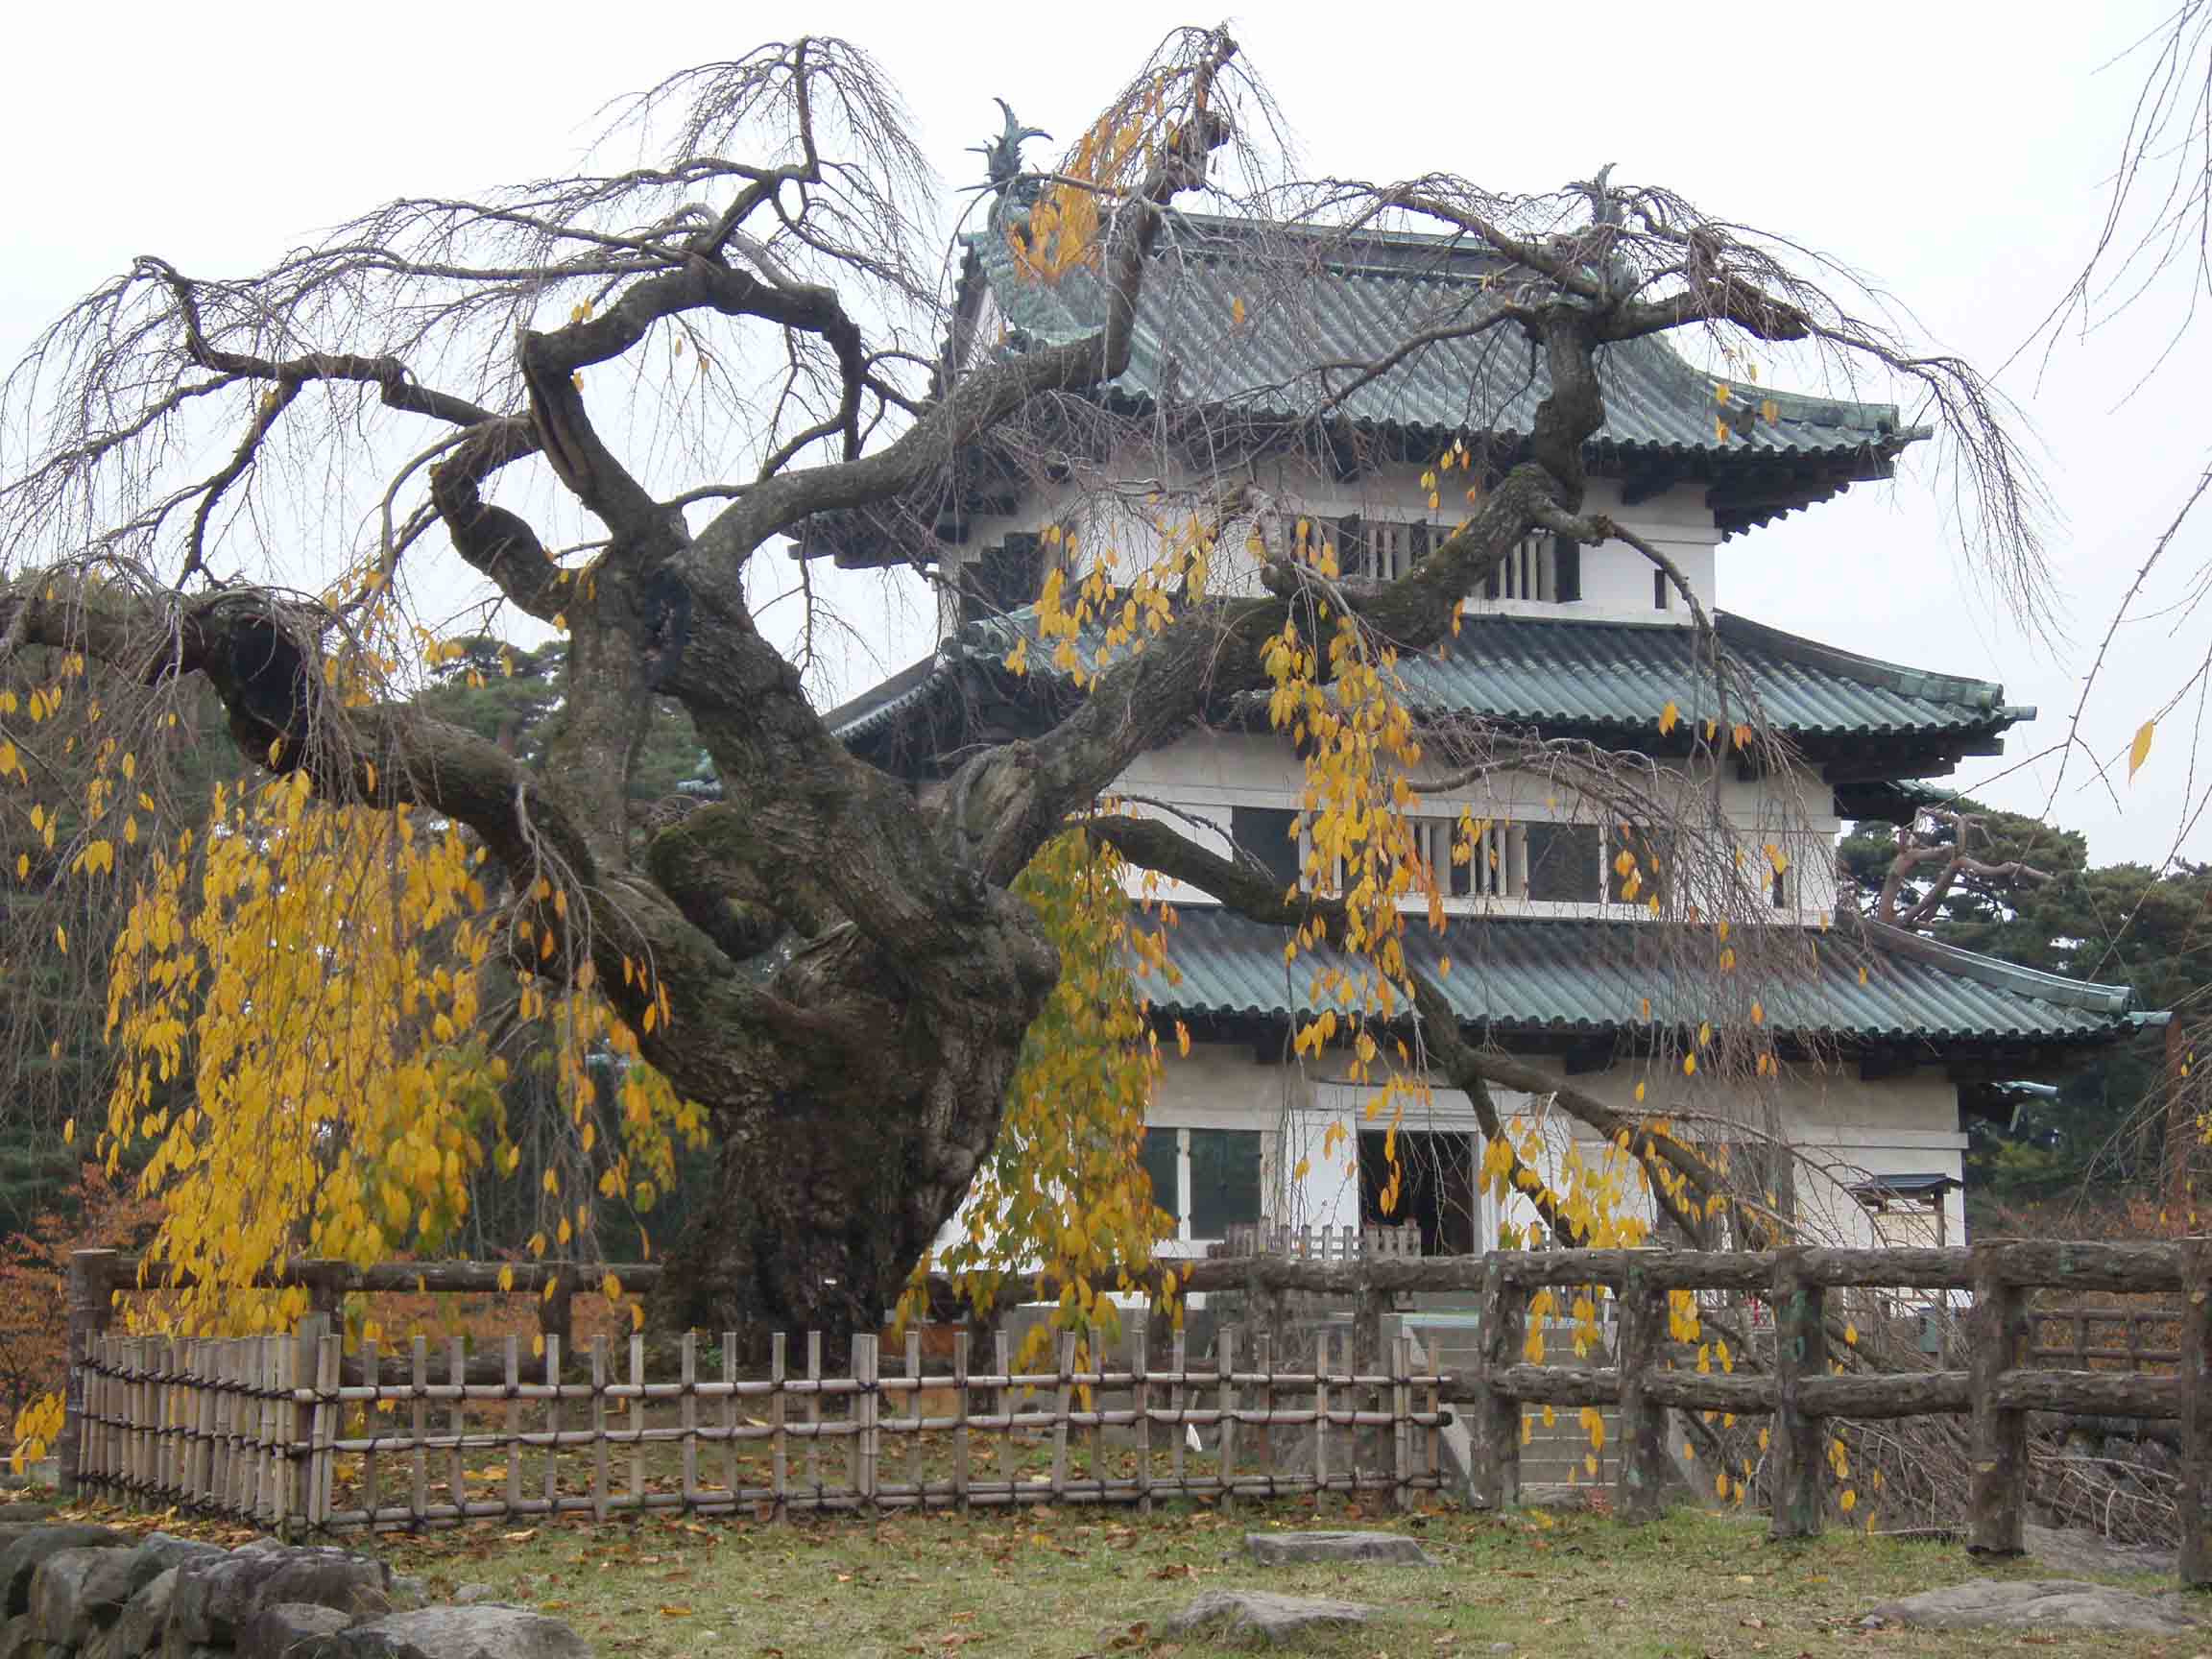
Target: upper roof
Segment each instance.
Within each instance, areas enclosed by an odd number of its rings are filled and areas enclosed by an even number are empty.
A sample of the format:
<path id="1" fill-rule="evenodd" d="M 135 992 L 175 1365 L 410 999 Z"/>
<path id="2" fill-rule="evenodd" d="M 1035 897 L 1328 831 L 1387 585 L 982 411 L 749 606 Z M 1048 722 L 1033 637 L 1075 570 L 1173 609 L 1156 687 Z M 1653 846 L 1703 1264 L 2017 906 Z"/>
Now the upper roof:
<path id="1" fill-rule="evenodd" d="M 1317 364 L 1372 364 L 1425 330 L 1444 333 L 1479 315 L 1499 259 L 1464 239 L 1408 232 L 1237 220 L 1170 212 L 1150 256 L 1155 267 L 1141 289 L 1128 368 L 1106 388 L 1103 402 L 1129 415 L 1160 416 L 1172 438 L 1177 415 L 1197 414 L 1209 456 L 1239 442 L 1261 446 L 1317 419 L 1339 464 L 1431 457 L 1457 437 L 1503 464 L 1517 459 L 1550 382 L 1540 357 L 1515 328 L 1438 339 L 1331 402 L 1357 375 L 1340 366 L 1325 387 Z M 1895 405 L 1727 382 L 1695 369 L 1655 335 L 1601 349 L 1599 366 L 1607 421 L 1585 449 L 1595 472 L 1622 477 L 1633 496 L 1701 479 L 1719 529 L 1731 535 L 1837 494 L 1854 482 L 1890 477 L 1896 454 L 1929 429 L 1905 426 Z M 859 566 L 928 561 L 935 551 L 912 526 L 934 523 L 937 540 L 963 541 L 971 517 L 1004 514 L 1022 487 L 1019 468 L 998 464 L 986 443 L 953 458 L 897 503 L 819 515 L 799 529 L 798 553 Z M 1102 326 L 1106 290 L 1096 271 L 1078 265 L 1048 283 L 1022 270 L 1000 228 L 968 235 L 956 330 L 984 358 L 1083 338 Z M 987 298 L 1002 331 L 978 315 Z"/>
<path id="2" fill-rule="evenodd" d="M 1170 399 L 1276 421 L 1301 419 L 1316 408 L 1324 390 L 1315 363 L 1374 360 L 1414 334 L 1479 315 L 1502 265 L 1498 255 L 1461 237 L 1275 224 L 1170 213 L 1151 255 L 1159 269 L 1141 289 L 1130 363 L 1110 390 L 1140 404 Z M 1695 370 L 1656 335 L 1603 348 L 1599 360 L 1608 416 L 1592 447 L 1621 451 L 1887 459 L 1918 434 L 1902 426 L 1896 406 L 1739 386 L 1725 407 L 1716 401 L 1716 379 Z M 1440 340 L 1349 394 L 1337 409 L 1351 422 L 1427 435 L 1528 434 L 1550 376 L 1516 332 Z M 1003 322 L 1035 344 L 1057 345 L 1094 334 L 1105 317 L 1105 283 L 1091 266 L 1076 266 L 1049 284 L 1024 272 L 999 230 L 965 238 Z"/>
<path id="3" fill-rule="evenodd" d="M 1654 743 L 1668 704 L 1691 726 L 1719 713 L 1713 680 L 1696 630 L 1677 624 L 1477 613 L 1467 615 L 1450 650 L 1403 661 L 1400 671 L 1415 709 L 1429 717 L 1466 715 L 1609 738 L 1634 732 Z M 1808 750 L 1904 743 L 1952 757 L 1993 745 L 1999 733 L 2035 710 L 2006 703 L 2001 685 L 1920 670 L 1839 650 L 1722 612 L 1714 620 L 1731 667 L 1731 720 L 1742 716 L 1747 695 L 1769 725 Z M 873 756 L 909 765 L 988 736 L 975 718 L 983 705 L 1033 709 L 1032 721 L 1049 717 L 1073 696 L 1051 667 L 1052 650 L 1037 637 L 1035 611 L 1025 610 L 971 625 L 933 655 L 828 714 L 833 732 Z M 1018 684 L 1003 666 L 1019 640 L 1029 639 L 1027 676 Z"/>
<path id="4" fill-rule="evenodd" d="M 1833 933 L 1805 935 L 1815 954 L 1812 972 L 1765 993 L 1766 1021 L 1777 1033 L 1855 1046 L 2068 1046 L 2107 1042 L 2133 1030 L 2130 989 L 2065 979 L 1936 943 L 1879 924 L 1862 923 Z M 1409 964 L 1439 985 L 1459 1019 L 1479 1035 L 1619 1036 L 1647 1027 L 1647 998 L 1660 1022 L 1689 1025 L 1701 1020 L 1706 984 L 1671 986 L 1662 965 L 1673 924 L 1638 921 L 1495 917 L 1456 923 L 1444 934 L 1410 926 L 1405 942 Z M 1307 988 L 1329 953 L 1316 950 L 1286 964 L 1287 931 L 1213 905 L 1179 906 L 1168 952 L 1179 981 L 1140 980 L 1157 1011 L 1188 1017 L 1286 1019 L 1292 1009 L 1319 1011 Z M 1449 974 L 1435 974 L 1438 957 L 1454 958 Z"/>

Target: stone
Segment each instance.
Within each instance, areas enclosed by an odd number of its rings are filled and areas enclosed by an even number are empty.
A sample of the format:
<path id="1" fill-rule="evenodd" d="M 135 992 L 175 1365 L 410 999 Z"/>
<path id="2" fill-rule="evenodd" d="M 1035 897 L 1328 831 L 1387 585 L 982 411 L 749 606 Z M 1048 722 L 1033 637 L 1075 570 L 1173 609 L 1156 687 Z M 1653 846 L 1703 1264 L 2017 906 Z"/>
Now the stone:
<path id="1" fill-rule="evenodd" d="M 1412 1538 L 1385 1531 L 1300 1530 L 1247 1534 L 1245 1542 L 1248 1552 L 1262 1565 L 1286 1565 L 1307 1563 L 1379 1562 L 1434 1566 L 1438 1562 Z"/>
<path id="2" fill-rule="evenodd" d="M 60 1506 L 55 1503 L 27 1501 L 0 1502 L 0 1526 L 48 1525 L 59 1512 Z"/>
<path id="3" fill-rule="evenodd" d="M 337 1638 L 331 1659 L 590 1659 L 590 1647 L 563 1623 L 525 1609 L 501 1605 L 434 1607 L 393 1615 L 349 1629 Z"/>
<path id="4" fill-rule="evenodd" d="M 161 1643 L 179 1570 L 172 1567 L 156 1575 L 133 1594 L 106 1636 L 107 1659 L 135 1659 L 157 1650 Z"/>
<path id="5" fill-rule="evenodd" d="M 1297 1597 L 1254 1590 L 1214 1590 L 1200 1595 L 1165 1625 L 1166 1632 L 1178 1635 L 1201 1632 L 1272 1643 L 1317 1629 L 1334 1629 L 1368 1623 L 1382 1610 L 1372 1605 L 1340 1599 Z"/>
<path id="6" fill-rule="evenodd" d="M 357 1618 L 378 1616 L 390 1610 L 390 1569 L 380 1561 L 332 1548 L 249 1548 L 220 1556 L 188 1560 L 178 1569 L 166 1634 L 170 1647 L 185 1642 L 231 1646 L 261 1607 L 289 1602 L 332 1607 Z"/>
<path id="7" fill-rule="evenodd" d="M 431 1603 L 432 1599 L 427 1581 L 422 1576 L 408 1575 L 394 1575 L 388 1596 L 394 1612 L 416 1610 Z"/>
<path id="8" fill-rule="evenodd" d="M 111 1549 L 129 1546 L 133 1539 L 106 1527 L 86 1525 L 41 1526 L 17 1537 L 0 1551 L 0 1615 L 11 1617 L 27 1612 L 32 1577 L 39 1564 L 50 1556 L 69 1549 Z"/>
<path id="9" fill-rule="evenodd" d="M 160 1575 L 192 1559 L 211 1558 L 228 1553 L 222 1548 L 156 1532 L 147 1535 L 133 1550 L 105 1551 L 85 1579 L 79 1594 L 93 1623 L 111 1623 L 139 1590 Z"/>
<path id="10" fill-rule="evenodd" d="M 128 1561 L 129 1551 L 120 1549 L 78 1548 L 57 1551 L 38 1563 L 32 1575 L 27 1599 L 27 1612 L 34 1633 L 41 1640 L 62 1647 L 79 1647 L 98 1628 L 111 1622 L 121 1611 L 122 1599 L 95 1600 L 85 1588 L 105 1560 Z"/>
<path id="11" fill-rule="evenodd" d="M 262 1607 L 242 1631 L 235 1649 L 238 1659 L 334 1659 L 339 1651 L 333 1639 L 352 1622 L 349 1615 L 335 1608 L 282 1601 Z"/>
<path id="12" fill-rule="evenodd" d="M 501 1602 L 500 1593 L 493 1586 L 478 1582 L 470 1582 L 460 1585 L 451 1599 L 453 1604 L 463 1606 Z"/>
<path id="13" fill-rule="evenodd" d="M 1447 1493 L 1463 1505 L 1474 1507 L 1474 1453 L 1471 1431 L 1455 1407 L 1446 1406 L 1438 1441 L 1442 1472 L 1448 1479 Z"/>
<path id="14" fill-rule="evenodd" d="M 2054 1628 L 2171 1633 L 2200 1628 L 2201 1623 L 2174 1595 L 2151 1596 L 2080 1580 L 1976 1580 L 1957 1586 L 1931 1591 L 1877 1606 L 1861 1623 L 1867 1629 L 1905 1625 L 1928 1628 Z"/>

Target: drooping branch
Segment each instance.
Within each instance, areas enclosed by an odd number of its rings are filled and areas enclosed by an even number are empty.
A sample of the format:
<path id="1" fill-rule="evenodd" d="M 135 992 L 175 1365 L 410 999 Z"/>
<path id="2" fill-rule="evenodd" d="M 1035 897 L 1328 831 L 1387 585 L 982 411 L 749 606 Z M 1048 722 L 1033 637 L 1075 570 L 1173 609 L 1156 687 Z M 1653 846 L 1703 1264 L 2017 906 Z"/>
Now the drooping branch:
<path id="1" fill-rule="evenodd" d="M 493 421 L 493 413 L 463 398 L 421 385 L 397 357 L 311 351 L 288 359 L 273 359 L 216 347 L 208 341 L 203 326 L 197 283 L 159 259 L 141 258 L 139 268 L 156 276 L 170 289 L 183 325 L 185 352 L 204 369 L 277 385 L 314 381 L 343 381 L 375 386 L 385 405 L 458 426 L 474 426 Z"/>

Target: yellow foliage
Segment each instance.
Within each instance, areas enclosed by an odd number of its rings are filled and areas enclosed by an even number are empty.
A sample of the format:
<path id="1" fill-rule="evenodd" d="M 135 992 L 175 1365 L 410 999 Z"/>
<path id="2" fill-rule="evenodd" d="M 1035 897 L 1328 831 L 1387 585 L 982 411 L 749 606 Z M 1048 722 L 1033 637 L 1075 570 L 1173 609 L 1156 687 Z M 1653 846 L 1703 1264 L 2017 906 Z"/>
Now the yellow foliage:
<path id="1" fill-rule="evenodd" d="M 1036 1266 L 1064 1286 L 1056 1326 L 1110 1336 L 1118 1329 L 1112 1270 L 1147 1266 L 1156 1241 L 1172 1234 L 1172 1220 L 1152 1191 L 1141 1157 L 1145 1115 L 1163 1061 L 1136 972 L 1165 971 L 1164 941 L 1131 910 L 1119 854 L 1077 829 L 1049 842 L 1019 878 L 1016 889 L 1037 909 L 1061 958 L 1063 971 L 1046 1009 L 1027 1033 L 999 1134 L 970 1190 L 962 1235 L 938 1262 L 962 1295 L 987 1308 L 1006 1273 Z M 920 1272 L 901 1302 L 903 1316 L 919 1311 L 924 1288 Z M 1162 1302 L 1173 1312 L 1172 1281 Z"/>
<path id="2" fill-rule="evenodd" d="M 250 1291 L 254 1276 L 295 1253 L 369 1262 L 444 1248 L 468 1211 L 471 1181 L 488 1161 L 504 1176 L 520 1161 L 506 1132 L 500 1091 L 507 1066 L 481 1042 L 485 967 L 498 935 L 477 873 L 485 855 L 456 826 L 413 813 L 330 805 L 313 798 L 303 772 L 240 788 L 216 787 L 207 829 L 155 851 L 110 956 L 107 1029 L 119 1062 L 99 1149 L 110 1173 L 143 1157 L 138 1190 L 162 1200 L 163 1222 L 148 1255 L 188 1271 L 193 1286 L 165 1315 L 187 1331 L 264 1330 L 303 1310 L 304 1293 Z M 677 1139 L 704 1140 L 705 1117 L 637 1057 L 636 1040 L 596 997 L 527 989 L 523 1014 L 548 1022 L 562 1099 L 580 1122 L 590 1089 L 586 1055 L 614 1051 L 626 1108 L 616 1166 L 669 1178 Z M 151 1111 L 156 1086 L 189 1075 L 189 1102 L 163 1117 Z M 359 669 L 332 677 L 350 701 Z"/>

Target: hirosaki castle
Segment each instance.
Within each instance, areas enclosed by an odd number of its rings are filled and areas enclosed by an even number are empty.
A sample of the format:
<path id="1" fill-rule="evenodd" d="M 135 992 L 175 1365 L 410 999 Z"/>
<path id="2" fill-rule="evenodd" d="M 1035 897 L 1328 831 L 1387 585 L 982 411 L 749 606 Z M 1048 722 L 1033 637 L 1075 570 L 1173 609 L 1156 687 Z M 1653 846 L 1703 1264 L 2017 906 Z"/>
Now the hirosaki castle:
<path id="1" fill-rule="evenodd" d="M 1757 926 L 1804 937 L 1816 967 L 1774 990 L 1765 1011 L 1782 1071 L 1755 1082 L 1699 1081 L 1698 1110 L 1728 1117 L 1727 1094 L 1802 1154 L 1772 1180 L 1810 1234 L 1856 1242 L 1963 1242 L 1961 1156 L 1971 1115 L 2006 1111 L 2006 1085 L 2047 1077 L 2140 1022 L 2128 989 L 2057 978 L 1839 915 L 1833 842 L 1847 820 L 1909 818 L 1930 781 L 2001 750 L 2008 728 L 2033 715 L 1992 683 L 1879 660 L 1782 631 L 1726 609 L 1721 550 L 1891 471 L 1916 432 L 1891 407 L 1718 382 L 1656 337 L 1611 348 L 1600 363 L 1608 420 L 1588 449 L 1589 511 L 1608 515 L 1669 555 L 1713 620 L 1734 699 L 1788 743 L 1786 763 L 1697 757 L 1690 738 L 1716 708 L 1711 648 L 1671 582 L 1633 547 L 1531 537 L 1474 593 L 1450 649 L 1401 667 L 1416 714 L 1635 753 L 1722 802 L 1746 847 L 1779 846 Z M 1389 581 L 1424 557 L 1465 509 L 1423 477 L 1448 445 L 1499 468 L 1513 462 L 1546 381 L 1526 349 L 1487 337 L 1441 341 L 1361 384 L 1316 422 L 1309 363 L 1370 360 L 1467 300 L 1492 267 L 1479 251 L 1407 233 L 1360 235 L 1174 216 L 1153 254 L 1129 368 L 1106 392 L 1065 419 L 1069 463 L 1049 469 L 975 463 L 945 480 L 933 525 L 896 533 L 863 521 L 811 526 L 801 553 L 858 565 L 926 565 L 941 575 L 940 638 L 931 655 L 830 715 L 853 751 L 927 791 L 975 744 L 1043 730 L 1081 696 L 1038 645 L 1035 602 L 1068 535 L 1142 542 L 1142 499 L 1163 467 L 1244 487 L 1270 514 L 1322 527 L 1349 581 Z M 1189 1031 L 1190 1054 L 1168 1059 L 1142 1154 L 1185 1251 L 1201 1252 L 1237 1223 L 1416 1225 L 1428 1253 L 1488 1248 L 1514 1206 L 1478 1191 L 1483 1146 L 1469 1104 L 1447 1091 L 1400 1129 L 1403 1190 L 1385 1217 L 1382 1136 L 1361 1119 L 1341 1050 L 1292 1054 L 1293 1011 L 1313 1006 L 1306 965 L 1286 965 L 1285 934 L 1178 889 L 1169 950 L 1180 978 L 1145 982 L 1158 1020 Z M 1664 923 L 1622 870 L 1639 832 L 1545 775 L 1505 767 L 1419 800 L 1450 930 L 1410 919 L 1408 951 L 1455 959 L 1443 986 L 1470 1039 L 1502 1046 L 1627 1110 L 1650 1067 L 1651 999 L 1690 1005 L 1650 948 Z M 1295 830 L 1304 774 L 1288 737 L 1235 703 L 1131 766 L 1115 789 L 1220 852 L 1233 840 L 1290 883 L 1308 878 Z M 1000 234 L 970 238 L 951 352 L 972 360 L 1080 337 L 1096 327 L 1102 293 L 1087 271 L 1047 285 L 1022 271 Z M 1564 1156 L 1569 1132 L 1536 1100 L 1499 1094 L 1498 1105 Z M 1483 826 L 1477 856 L 1453 864 L 1449 838 L 1469 818 Z M 1215 587 L 1245 580 L 1226 537 Z"/>

